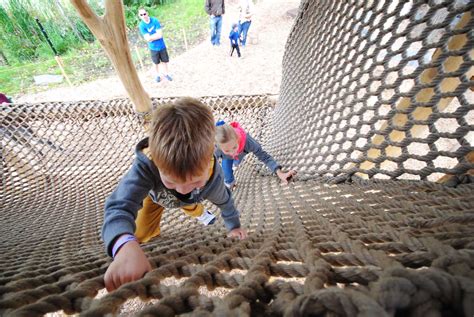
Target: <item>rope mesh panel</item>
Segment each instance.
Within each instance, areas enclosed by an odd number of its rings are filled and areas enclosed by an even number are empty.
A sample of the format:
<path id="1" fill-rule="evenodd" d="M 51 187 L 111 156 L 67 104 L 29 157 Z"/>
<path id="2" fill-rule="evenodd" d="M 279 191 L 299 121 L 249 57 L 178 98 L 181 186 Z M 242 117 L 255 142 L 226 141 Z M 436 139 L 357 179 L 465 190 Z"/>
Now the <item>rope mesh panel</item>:
<path id="1" fill-rule="evenodd" d="M 357 172 L 373 177 L 436 181 L 444 173 L 459 175 L 474 167 L 464 158 L 472 149 L 474 138 L 471 127 L 474 122 L 472 81 L 473 73 L 473 37 L 474 19 L 472 15 L 473 1 L 433 1 L 428 4 L 423 1 L 354 1 L 350 3 L 338 1 L 303 1 L 285 50 L 280 105 L 275 113 L 275 135 L 271 147 L 281 161 L 296 168 L 307 177 L 321 176 L 334 179 L 346 179 Z"/>
<path id="2" fill-rule="evenodd" d="M 233 195 L 250 238 L 243 241 L 227 240 L 222 220 L 207 228 L 176 210 L 167 210 L 163 215 L 161 236 L 142 246 L 155 269 L 143 278 L 105 295 L 102 277 L 110 263 L 99 237 L 105 200 L 132 162 L 134 144 L 144 136 L 141 125 L 128 100 L 0 106 L 2 138 L 0 278 L 0 315 L 35 316 L 57 311 L 93 316 L 115 313 L 172 316 L 191 312 L 195 315 L 255 315 L 296 316 L 327 314 L 347 316 L 439 315 L 474 315 L 474 185 L 465 183 L 453 188 L 426 181 L 448 172 L 460 177 L 473 167 L 465 157 L 472 151 L 473 126 L 472 85 L 473 27 L 472 3 L 466 1 L 422 3 L 380 1 L 355 3 L 304 1 L 286 47 L 282 92 L 275 110 L 272 96 L 229 96 L 201 98 L 214 110 L 216 119 L 237 120 L 285 166 L 298 169 L 300 180 L 284 187 L 254 158 L 249 157 L 237 170 L 238 186 Z M 130 311 L 130 302 L 139 297 L 147 305 Z M 173 98 L 153 100 L 155 107 Z M 208 208 L 217 215 L 218 210 L 211 204 Z"/>

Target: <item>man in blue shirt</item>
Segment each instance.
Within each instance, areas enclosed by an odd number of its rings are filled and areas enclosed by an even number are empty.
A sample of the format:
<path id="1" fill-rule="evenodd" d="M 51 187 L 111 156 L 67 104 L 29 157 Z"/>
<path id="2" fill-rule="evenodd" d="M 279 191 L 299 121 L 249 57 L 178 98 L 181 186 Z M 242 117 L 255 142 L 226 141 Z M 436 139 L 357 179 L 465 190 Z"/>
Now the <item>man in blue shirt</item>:
<path id="1" fill-rule="evenodd" d="M 161 26 L 158 20 L 154 17 L 150 17 L 148 13 L 144 8 L 140 8 L 138 13 L 141 20 L 142 20 L 139 25 L 139 29 L 141 34 L 148 43 L 149 48 L 151 53 L 152 60 L 155 65 L 157 74 L 156 82 L 159 82 L 163 79 L 159 76 L 161 75 L 170 82 L 172 79 L 168 72 L 168 66 L 169 58 L 164 40 L 163 39 Z"/>

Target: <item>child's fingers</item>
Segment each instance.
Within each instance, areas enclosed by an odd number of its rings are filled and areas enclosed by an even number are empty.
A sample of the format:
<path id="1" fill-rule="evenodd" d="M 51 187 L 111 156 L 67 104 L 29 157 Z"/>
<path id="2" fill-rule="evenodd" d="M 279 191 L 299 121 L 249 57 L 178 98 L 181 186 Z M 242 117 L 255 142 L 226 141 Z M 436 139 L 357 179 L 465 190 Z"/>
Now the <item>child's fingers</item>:
<path id="1" fill-rule="evenodd" d="M 287 178 L 288 181 L 292 180 L 295 175 L 296 177 L 297 172 L 293 170 L 290 170 L 288 174 L 289 174 Z"/>
<path id="2" fill-rule="evenodd" d="M 288 176 L 289 175 L 286 174 L 282 175 L 279 177 L 281 181 L 282 182 L 280 183 L 284 185 L 288 183 Z"/>
<path id="3" fill-rule="evenodd" d="M 297 172 L 293 170 L 291 170 L 287 172 L 281 178 L 282 185 L 283 184 L 285 185 L 289 183 L 297 173 Z"/>
<path id="4" fill-rule="evenodd" d="M 238 230 L 228 233 L 227 237 L 232 238 L 236 238 L 240 240 L 241 240 L 245 239 L 247 235 L 245 231 L 243 230 Z"/>
<path id="5" fill-rule="evenodd" d="M 105 279 L 105 286 L 107 291 L 110 292 L 116 289 L 115 285 L 114 284 L 113 280 L 107 279 Z"/>

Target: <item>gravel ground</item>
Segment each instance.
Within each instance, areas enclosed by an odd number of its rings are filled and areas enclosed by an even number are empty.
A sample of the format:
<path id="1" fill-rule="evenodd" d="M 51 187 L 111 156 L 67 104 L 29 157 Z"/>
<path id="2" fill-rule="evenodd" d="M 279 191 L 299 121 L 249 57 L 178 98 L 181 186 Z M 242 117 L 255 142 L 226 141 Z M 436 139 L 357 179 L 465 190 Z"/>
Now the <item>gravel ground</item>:
<path id="1" fill-rule="evenodd" d="M 153 97 L 188 96 L 241 95 L 260 94 L 270 93 L 277 94 L 280 87 L 282 67 L 282 59 L 286 41 L 294 20 L 286 13 L 290 10 L 297 8 L 299 4 L 298 0 L 285 1 L 279 0 L 258 0 L 256 6 L 256 11 L 250 28 L 247 46 L 242 49 L 242 58 L 237 58 L 235 52 L 233 57 L 229 57 L 230 47 L 228 36 L 230 29 L 230 25 L 238 20 L 238 12 L 234 1 L 228 1 L 223 21 L 221 47 L 213 47 L 208 40 L 190 49 L 180 56 L 170 56 L 169 68 L 174 81 L 158 83 L 154 82 L 154 75 L 150 68 L 138 72 L 146 91 Z M 74 101 L 83 100 L 101 100 L 126 97 L 126 93 L 117 76 L 113 76 L 74 87 L 64 87 L 53 89 L 39 93 L 18 97 L 16 102 Z M 166 32 L 164 36 L 166 41 Z"/>

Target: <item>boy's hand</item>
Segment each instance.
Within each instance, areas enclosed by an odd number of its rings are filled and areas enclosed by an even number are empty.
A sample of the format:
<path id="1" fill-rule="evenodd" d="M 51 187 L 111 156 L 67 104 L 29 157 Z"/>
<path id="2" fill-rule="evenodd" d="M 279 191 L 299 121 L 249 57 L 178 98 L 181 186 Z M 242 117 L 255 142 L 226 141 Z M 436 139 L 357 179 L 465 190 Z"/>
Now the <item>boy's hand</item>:
<path id="1" fill-rule="evenodd" d="M 114 260 L 110 265 L 105 273 L 104 280 L 107 291 L 113 291 L 125 283 L 137 280 L 143 277 L 144 274 L 152 269 L 150 264 L 146 256 L 139 245 L 137 241 L 130 241 L 121 247 L 116 255 Z"/>
<path id="2" fill-rule="evenodd" d="M 286 185 L 297 173 L 296 171 L 292 170 L 285 172 L 280 169 L 278 169 L 277 171 L 277 175 L 281 180 L 283 182 L 281 183 Z"/>
<path id="3" fill-rule="evenodd" d="M 228 233 L 228 237 L 236 237 L 240 240 L 246 239 L 248 236 L 246 230 L 242 228 L 237 228 L 232 230 Z"/>

